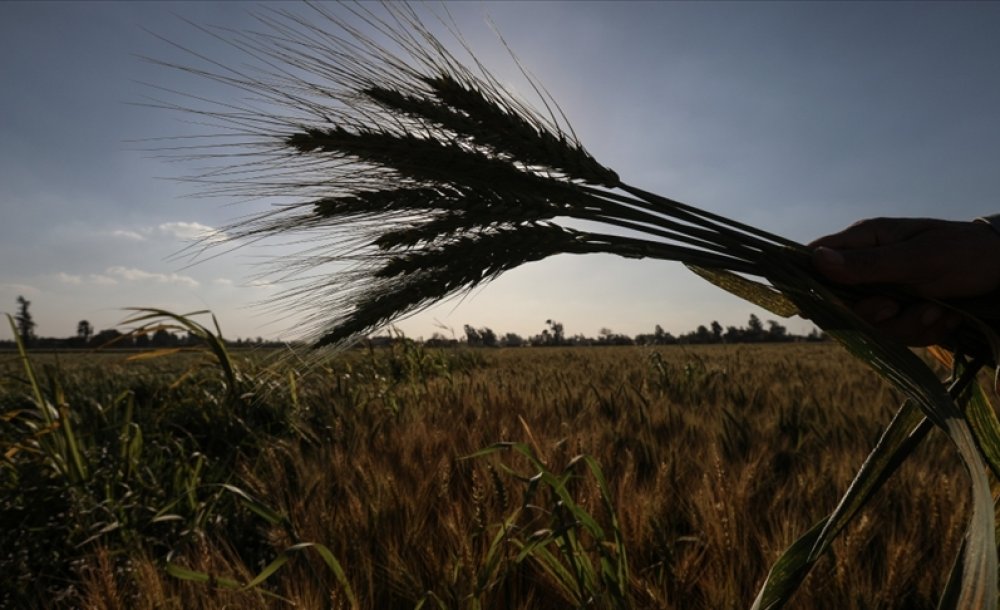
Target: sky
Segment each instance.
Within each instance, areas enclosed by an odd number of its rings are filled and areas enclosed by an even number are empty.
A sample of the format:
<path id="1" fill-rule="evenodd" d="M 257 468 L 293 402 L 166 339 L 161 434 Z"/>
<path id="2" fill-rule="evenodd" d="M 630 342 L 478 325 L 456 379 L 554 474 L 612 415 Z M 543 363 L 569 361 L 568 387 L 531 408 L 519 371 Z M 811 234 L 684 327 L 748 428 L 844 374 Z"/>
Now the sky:
<path id="1" fill-rule="evenodd" d="M 1000 3 L 646 2 L 450 2 L 447 6 L 477 56 L 516 91 L 526 90 L 486 20 L 488 15 L 524 64 L 557 101 L 589 152 L 629 183 L 805 243 L 864 217 L 923 216 L 968 220 L 1000 209 Z M 193 169 L 155 157 L 140 140 L 191 132 L 192 126 L 172 113 L 135 104 L 151 94 L 148 84 L 210 97 L 230 94 L 196 79 L 151 65 L 139 56 L 173 60 L 177 51 L 151 32 L 231 66 L 247 60 L 202 34 L 192 23 L 244 29 L 257 27 L 248 12 L 269 5 L 256 3 L 198 2 L 0 2 L 0 312 L 15 313 L 17 296 L 28 298 L 39 336 L 71 336 L 84 318 L 97 330 L 114 327 L 127 317 L 129 307 L 156 307 L 178 312 L 211 309 L 227 337 L 301 338 L 301 316 L 310 312 L 308 303 L 283 302 L 281 316 L 268 306 L 283 286 L 260 270 L 289 246 L 269 243 L 217 248 L 194 260 L 183 252 L 193 239 L 214 234 L 237 219 L 266 209 L 269 203 L 200 197 L 197 187 L 179 180 Z M 675 262 L 625 260 L 603 255 L 562 255 L 517 268 L 459 301 L 447 302 L 397 324 L 406 335 L 428 337 L 434 332 L 461 337 L 464 324 L 533 336 L 552 318 L 563 323 L 567 334 L 596 335 L 602 328 L 633 335 L 660 326 L 678 335 L 705 323 L 744 326 L 750 314 L 776 318 L 702 281 Z M 797 333 L 811 330 L 809 322 L 794 319 L 781 322 Z M 307 7 L 286 2 L 280 6 L 308 13 Z M 1 323 L 0 340 L 12 333 Z"/>

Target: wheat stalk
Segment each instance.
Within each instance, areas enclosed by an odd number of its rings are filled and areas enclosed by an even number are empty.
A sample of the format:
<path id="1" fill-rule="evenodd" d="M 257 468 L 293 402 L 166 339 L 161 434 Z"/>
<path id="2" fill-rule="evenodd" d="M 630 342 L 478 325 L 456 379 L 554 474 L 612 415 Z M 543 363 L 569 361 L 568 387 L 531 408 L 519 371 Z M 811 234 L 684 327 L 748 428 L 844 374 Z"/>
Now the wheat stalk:
<path id="1" fill-rule="evenodd" d="M 160 152 L 189 159 L 224 160 L 230 147 L 255 153 L 191 178 L 208 194 L 233 194 L 249 197 L 300 197 L 300 201 L 226 228 L 236 240 L 323 229 L 334 247 L 323 256 L 314 251 L 283 265 L 298 272 L 332 262 L 351 263 L 350 271 L 286 296 L 296 299 L 321 295 L 319 312 L 338 312 L 320 322 L 318 345 L 338 345 L 450 295 L 469 289 L 523 263 L 562 253 L 603 253 L 674 260 L 702 268 L 738 272 L 775 280 L 767 265 L 793 263 L 801 270 L 808 269 L 808 252 L 799 244 L 627 185 L 590 155 L 555 111 L 546 118 L 504 90 L 488 72 L 474 73 L 451 55 L 407 5 L 390 4 L 381 16 L 363 6 L 339 6 L 384 35 L 405 55 L 395 55 L 319 5 L 311 7 L 328 21 L 325 28 L 283 9 L 256 16 L 271 31 L 257 34 L 229 32 L 225 40 L 271 67 L 254 75 L 215 64 L 216 71 L 184 69 L 253 94 L 254 107 L 222 104 L 194 111 L 221 130 L 208 149 L 198 143 L 158 148 Z M 594 221 L 613 231 L 571 229 L 566 220 Z M 160 107 L 193 111 L 191 107 L 154 101 Z M 544 97 L 546 107 L 557 108 L 553 100 Z"/>
<path id="2" fill-rule="evenodd" d="M 314 304 L 312 321 L 318 328 L 316 346 L 337 346 L 438 301 L 480 285 L 519 265 L 557 254 L 608 253 L 631 258 L 656 258 L 682 262 L 726 289 L 784 315 L 801 312 L 836 337 L 909 396 L 928 419 L 949 432 L 972 476 L 975 509 L 948 608 L 991 607 L 996 597 L 996 549 L 993 543 L 992 501 L 978 448 L 990 434 L 1000 439 L 1000 430 L 970 429 L 961 412 L 931 372 L 908 351 L 885 340 L 841 303 L 857 294 L 826 283 L 812 271 L 808 248 L 782 237 L 629 185 L 585 150 L 545 89 L 525 75 L 546 111 L 538 112 L 511 94 L 472 57 L 473 69 L 462 64 L 431 32 L 410 5 L 392 3 L 377 10 L 361 4 L 337 4 L 338 17 L 323 5 L 312 5 L 309 19 L 282 8 L 255 15 L 265 29 L 256 33 L 199 28 L 253 57 L 260 67 L 255 71 L 234 68 L 194 54 L 209 65 L 203 69 L 158 62 L 230 86 L 247 98 L 240 102 L 213 102 L 189 95 L 181 102 L 150 101 L 150 105 L 193 113 L 218 130 L 204 145 L 199 139 L 157 148 L 169 157 L 207 161 L 211 168 L 191 178 L 205 193 L 293 200 L 271 211 L 225 228 L 235 241 L 299 234 L 312 248 L 279 263 L 285 276 L 306 278 L 284 298 Z M 857 506 L 847 502 L 790 549 L 775 566 L 754 606 L 768 608 L 782 605 Z M 881 462 L 863 471 L 845 498 L 877 489 L 892 470 Z M 880 447 L 893 464 L 905 457 L 908 445 Z M 341 266 L 336 274 L 316 276 L 308 274 L 330 263 Z M 575 221 L 606 229 L 575 229 Z"/>

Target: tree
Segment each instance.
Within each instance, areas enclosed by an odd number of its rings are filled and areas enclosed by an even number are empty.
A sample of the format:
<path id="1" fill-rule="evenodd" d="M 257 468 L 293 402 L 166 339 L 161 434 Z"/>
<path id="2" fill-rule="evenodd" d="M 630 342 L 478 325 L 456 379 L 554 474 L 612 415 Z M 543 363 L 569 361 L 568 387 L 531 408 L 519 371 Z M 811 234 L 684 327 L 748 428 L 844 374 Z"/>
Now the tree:
<path id="1" fill-rule="evenodd" d="M 117 329 L 107 329 L 96 333 L 93 337 L 93 343 L 98 346 L 113 345 L 117 347 L 128 347 L 132 342 Z"/>
<path id="2" fill-rule="evenodd" d="M 713 342 L 717 343 L 722 342 L 723 328 L 718 321 L 713 321 L 711 324 L 711 330 L 713 338 Z"/>
<path id="3" fill-rule="evenodd" d="M 78 323 L 77 330 L 77 336 L 83 344 L 86 344 L 93 335 L 94 334 L 94 330 L 91 324 L 86 320 L 82 320 Z"/>
<path id="4" fill-rule="evenodd" d="M 747 337 L 748 341 L 759 341 L 763 340 L 765 332 L 764 333 L 763 325 L 759 318 L 754 314 L 751 314 L 748 322 Z"/>
<path id="5" fill-rule="evenodd" d="M 524 345 L 525 341 L 521 336 L 517 334 L 512 332 L 508 332 L 503 336 L 502 344 L 506 347 L 520 347 Z"/>
<path id="6" fill-rule="evenodd" d="M 150 341 L 150 345 L 154 347 L 172 347 L 177 345 L 177 337 L 165 329 L 160 327 L 153 335 Z"/>
<path id="7" fill-rule="evenodd" d="M 464 330 L 466 337 L 466 341 L 467 345 L 472 346 L 477 346 L 482 344 L 482 338 L 479 332 L 475 328 L 468 324 L 464 325 Z"/>
<path id="8" fill-rule="evenodd" d="M 475 346 L 496 347 L 498 344 L 498 338 L 494 330 L 487 327 L 477 329 L 467 324 L 463 326 L 466 337 L 466 341 L 469 346 Z"/>
<path id="9" fill-rule="evenodd" d="M 23 296 L 17 296 L 18 310 L 15 320 L 19 335 L 23 344 L 28 347 L 34 337 L 34 329 L 36 325 L 29 311 L 30 301 L 26 300 Z"/>
<path id="10" fill-rule="evenodd" d="M 446 347 L 451 346 L 457 343 L 457 341 L 449 338 L 439 332 L 434 332 L 431 337 L 425 343 L 426 346 L 431 347 Z"/>
<path id="11" fill-rule="evenodd" d="M 768 340 L 778 342 L 787 341 L 788 337 L 787 328 L 774 320 L 769 320 L 767 322 L 769 327 L 767 332 Z"/>
<path id="12" fill-rule="evenodd" d="M 554 345 L 560 345 L 564 344 L 564 328 L 563 324 L 550 319 L 545 322 L 549 326 L 551 343 Z M 545 334 L 543 330 L 543 335 Z"/>
<path id="13" fill-rule="evenodd" d="M 498 347 L 498 338 L 496 333 L 490 327 L 484 327 L 478 330 L 481 344 L 486 347 Z"/>

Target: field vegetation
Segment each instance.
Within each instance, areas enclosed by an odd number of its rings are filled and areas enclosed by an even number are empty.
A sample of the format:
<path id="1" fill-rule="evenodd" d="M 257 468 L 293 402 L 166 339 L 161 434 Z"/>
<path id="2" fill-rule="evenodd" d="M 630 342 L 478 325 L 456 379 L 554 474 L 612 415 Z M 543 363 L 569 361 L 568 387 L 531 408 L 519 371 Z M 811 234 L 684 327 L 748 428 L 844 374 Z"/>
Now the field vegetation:
<path id="1" fill-rule="evenodd" d="M 721 609 L 748 608 L 773 561 L 801 533 L 832 510 L 901 401 L 875 373 L 833 344 L 431 349 L 403 340 L 387 347 L 353 350 L 325 360 L 299 360 L 293 353 L 184 351 L 137 359 L 126 354 L 0 355 L 0 592 L 0 606 L 14 608 L 238 608 L 481 609 L 578 608 Z M 944 435 L 935 432 L 838 539 L 792 600 L 791 608 L 935 608 L 966 526 L 969 496 L 966 474 Z"/>
<path id="2" fill-rule="evenodd" d="M 275 239 L 303 247 L 260 271 L 287 284 L 274 310 L 307 309 L 303 330 L 316 346 L 337 349 L 441 300 L 466 293 L 518 266 L 560 254 L 602 254 L 680 262 L 708 281 L 781 317 L 802 316 L 848 349 L 871 373 L 828 345 L 669 347 L 665 335 L 642 347 L 564 350 L 567 339 L 555 320 L 531 349 L 435 350 L 405 341 L 325 360 L 288 353 L 236 359 L 214 332 L 162 311 L 136 314 L 153 326 L 157 317 L 208 346 L 206 362 L 175 347 L 89 372 L 57 361 L 36 371 L 26 355 L 4 382 L 4 563 L 0 567 L 11 604 L 84 607 L 530 608 L 930 608 L 972 610 L 996 606 L 998 569 L 994 481 L 1000 476 L 1000 423 L 974 378 L 997 361 L 999 340 L 991 325 L 995 304 L 973 300 L 939 302 L 964 317 L 948 387 L 916 355 L 864 321 L 847 304 L 875 295 L 909 305 L 915 294 L 894 287 L 832 283 L 814 267 L 812 247 L 646 190 L 592 158 L 542 84 L 511 54 L 535 100 L 524 100 L 488 71 L 448 19 L 427 26 L 415 4 L 360 4 L 256 13 L 259 28 L 193 27 L 241 53 L 242 60 L 222 60 L 164 39 L 183 59 L 150 59 L 151 65 L 229 90 L 217 97 L 158 88 L 144 104 L 192 118 L 208 132 L 149 139 L 153 155 L 199 166 L 186 178 L 203 195 L 281 202 L 220 229 L 230 243 Z M 17 322 L 23 346 L 33 331 L 23 298 Z M 495 333 L 467 327 L 468 343 L 500 343 Z M 699 343 L 729 341 L 718 324 Z M 76 340 L 95 340 L 81 320 Z M 600 342 L 623 343 L 609 328 Z M 208 236 L 188 252 L 216 245 Z"/>

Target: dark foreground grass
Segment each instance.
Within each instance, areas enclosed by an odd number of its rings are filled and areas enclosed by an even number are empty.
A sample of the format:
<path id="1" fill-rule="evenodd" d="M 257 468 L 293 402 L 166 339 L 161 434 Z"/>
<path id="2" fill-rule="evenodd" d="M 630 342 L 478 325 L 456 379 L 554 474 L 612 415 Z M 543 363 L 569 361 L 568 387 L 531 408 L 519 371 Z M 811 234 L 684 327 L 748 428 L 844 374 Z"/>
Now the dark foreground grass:
<path id="1" fill-rule="evenodd" d="M 800 533 L 831 511 L 899 402 L 874 374 L 834 345 L 464 350 L 434 351 L 405 344 L 382 350 L 358 350 L 310 367 L 256 353 L 233 354 L 240 387 L 231 392 L 218 364 L 199 353 L 128 362 L 125 355 L 39 356 L 34 363 L 38 390 L 50 409 L 47 417 L 19 359 L 0 354 L 0 606 L 14 608 L 419 608 L 748 608 L 773 559 Z M 922 447 L 813 571 L 791 608 L 934 608 L 965 526 L 969 485 L 954 452 L 941 437 Z"/>

